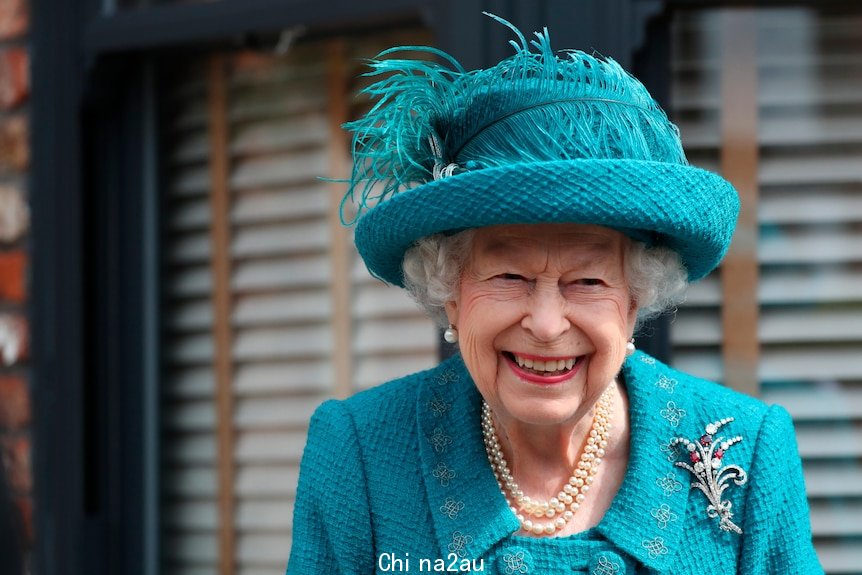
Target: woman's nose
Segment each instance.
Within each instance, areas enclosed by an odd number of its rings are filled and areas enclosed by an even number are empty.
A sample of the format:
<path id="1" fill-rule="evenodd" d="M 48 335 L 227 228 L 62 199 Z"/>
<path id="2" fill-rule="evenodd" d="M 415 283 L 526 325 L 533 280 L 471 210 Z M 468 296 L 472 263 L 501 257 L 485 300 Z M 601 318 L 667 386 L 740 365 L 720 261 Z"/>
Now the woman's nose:
<path id="1" fill-rule="evenodd" d="M 527 309 L 521 323 L 522 327 L 531 333 L 537 340 L 549 342 L 554 341 L 563 335 L 571 326 L 566 314 L 566 303 L 556 286 L 549 286 L 541 288 L 537 286 L 530 298 Z"/>

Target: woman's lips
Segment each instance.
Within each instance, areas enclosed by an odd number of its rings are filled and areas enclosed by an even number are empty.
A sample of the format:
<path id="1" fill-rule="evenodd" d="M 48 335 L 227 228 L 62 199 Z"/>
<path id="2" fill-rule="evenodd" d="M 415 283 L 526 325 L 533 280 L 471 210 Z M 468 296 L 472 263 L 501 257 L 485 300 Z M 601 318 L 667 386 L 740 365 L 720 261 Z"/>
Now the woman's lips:
<path id="1" fill-rule="evenodd" d="M 516 355 L 510 352 L 504 352 L 503 356 L 510 367 L 519 378 L 534 383 L 547 385 L 559 383 L 574 377 L 583 363 L 583 356 L 554 358 L 521 354 Z M 548 369 L 553 365 L 554 369 Z"/>

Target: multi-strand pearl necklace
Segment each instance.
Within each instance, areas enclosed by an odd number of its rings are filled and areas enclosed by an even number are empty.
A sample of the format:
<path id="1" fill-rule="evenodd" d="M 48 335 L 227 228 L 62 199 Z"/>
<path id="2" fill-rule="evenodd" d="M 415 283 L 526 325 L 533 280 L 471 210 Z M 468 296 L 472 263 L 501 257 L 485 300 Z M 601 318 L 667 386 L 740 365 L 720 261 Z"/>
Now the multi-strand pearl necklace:
<path id="1" fill-rule="evenodd" d="M 564 528 L 579 509 L 604 458 L 611 426 L 613 384 L 611 384 L 597 401 L 592 426 L 578 462 L 572 474 L 557 496 L 545 501 L 536 501 L 525 495 L 512 476 L 498 439 L 490 408 L 487 403 L 483 401 L 482 418 L 482 429 L 487 455 L 501 491 L 520 523 L 522 530 L 537 535 L 550 535 Z"/>

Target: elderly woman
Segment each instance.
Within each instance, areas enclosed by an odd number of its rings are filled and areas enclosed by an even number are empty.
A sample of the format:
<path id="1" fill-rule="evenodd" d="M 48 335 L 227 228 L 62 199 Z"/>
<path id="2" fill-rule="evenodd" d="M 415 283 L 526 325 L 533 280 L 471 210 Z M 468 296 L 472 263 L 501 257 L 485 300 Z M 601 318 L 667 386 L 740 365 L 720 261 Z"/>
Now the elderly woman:
<path id="1" fill-rule="evenodd" d="M 312 420 L 297 493 L 289 575 L 454 572 L 521 574 L 741 573 L 746 574 L 822 573 L 812 546 L 804 485 L 791 420 L 785 410 L 676 371 L 635 349 L 633 336 L 640 320 L 673 305 L 684 286 L 714 270 L 728 247 L 739 208 L 732 185 L 716 175 L 687 165 L 677 130 L 641 84 L 612 61 L 577 52 L 553 53 L 546 30 L 531 43 L 519 36 L 515 54 L 490 69 L 466 72 L 450 57 L 427 48 L 449 64 L 389 58 L 371 63 L 383 79 L 367 90 L 379 100 L 365 118 L 353 123 L 355 168 L 347 201 L 361 205 L 355 242 L 372 275 L 405 288 L 446 328 L 444 338 L 461 352 L 437 367 L 319 407 Z"/>

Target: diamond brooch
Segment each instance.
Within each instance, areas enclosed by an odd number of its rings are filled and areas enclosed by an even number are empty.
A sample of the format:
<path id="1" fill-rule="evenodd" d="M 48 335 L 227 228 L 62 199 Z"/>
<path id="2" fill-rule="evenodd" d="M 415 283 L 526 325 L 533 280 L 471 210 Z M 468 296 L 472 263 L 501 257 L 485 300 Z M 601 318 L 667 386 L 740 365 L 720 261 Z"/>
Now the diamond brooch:
<path id="1" fill-rule="evenodd" d="M 708 500 L 707 515 L 711 518 L 719 518 L 719 526 L 721 530 L 742 534 L 742 530 L 732 520 L 731 501 L 722 498 L 725 491 L 730 485 L 730 481 L 741 486 L 747 482 L 747 473 L 740 467 L 734 464 L 722 466 L 724 456 L 729 448 L 744 439 L 740 436 L 728 438 L 715 437 L 721 427 L 733 421 L 733 418 L 726 418 L 706 425 L 704 434 L 695 441 L 680 437 L 672 439 L 672 445 L 682 445 L 689 461 L 679 461 L 674 464 L 689 471 L 694 477 L 691 487 L 701 490 Z"/>

